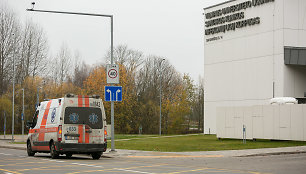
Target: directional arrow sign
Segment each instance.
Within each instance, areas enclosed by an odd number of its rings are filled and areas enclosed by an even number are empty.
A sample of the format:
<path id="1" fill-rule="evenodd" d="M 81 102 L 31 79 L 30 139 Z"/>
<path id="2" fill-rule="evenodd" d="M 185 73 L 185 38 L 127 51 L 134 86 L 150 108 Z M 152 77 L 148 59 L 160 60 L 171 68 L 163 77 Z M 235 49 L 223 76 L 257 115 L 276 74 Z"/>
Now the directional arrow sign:
<path id="1" fill-rule="evenodd" d="M 105 86 L 105 101 L 122 101 L 122 87 L 120 86 Z"/>

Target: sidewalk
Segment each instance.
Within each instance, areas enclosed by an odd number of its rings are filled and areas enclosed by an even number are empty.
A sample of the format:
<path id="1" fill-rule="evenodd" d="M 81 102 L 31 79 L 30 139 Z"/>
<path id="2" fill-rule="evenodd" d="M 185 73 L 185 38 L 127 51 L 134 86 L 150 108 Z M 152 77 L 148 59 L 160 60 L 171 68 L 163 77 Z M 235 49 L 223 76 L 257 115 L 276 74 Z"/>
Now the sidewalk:
<path id="1" fill-rule="evenodd" d="M 151 158 L 174 157 L 221 157 L 254 156 L 261 156 L 270 155 L 285 154 L 306 153 L 306 146 L 295 146 L 293 147 L 270 148 L 255 149 L 237 150 L 212 151 L 187 152 L 162 152 L 144 151 L 132 150 L 116 149 L 116 152 L 109 152 L 109 148 L 103 155 L 110 157 L 147 157 Z M 6 135 L 5 140 L 3 135 L 0 135 L 0 148 L 6 148 L 15 149 L 26 150 L 26 144 L 11 144 L 12 135 Z M 14 135 L 15 142 L 22 142 L 22 135 Z M 23 137 L 26 139 L 26 135 Z"/>
<path id="2" fill-rule="evenodd" d="M 0 148 L 6 148 L 15 149 L 26 150 L 26 144 L 14 144 L 10 143 L 12 142 L 12 135 L 5 135 L 5 138 L 4 135 L 0 135 Z M 14 142 L 21 142 L 25 142 L 27 135 L 24 135 L 24 138 L 25 140 L 23 141 L 22 137 L 23 139 L 22 135 L 14 135 Z"/>

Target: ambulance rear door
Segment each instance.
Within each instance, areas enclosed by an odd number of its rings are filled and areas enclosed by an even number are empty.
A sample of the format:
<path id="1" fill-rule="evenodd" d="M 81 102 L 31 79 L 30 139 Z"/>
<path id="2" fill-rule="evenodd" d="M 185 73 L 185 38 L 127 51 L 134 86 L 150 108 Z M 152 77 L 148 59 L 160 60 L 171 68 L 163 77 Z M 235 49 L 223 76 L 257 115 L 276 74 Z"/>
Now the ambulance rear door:
<path id="1" fill-rule="evenodd" d="M 103 117 L 105 112 L 99 106 L 91 104 L 98 101 L 102 102 L 101 100 L 82 97 L 82 98 L 79 97 L 77 106 L 75 103 L 77 102 L 69 102 L 64 109 L 63 114 L 64 119 L 63 130 L 63 143 L 81 143 L 86 144 L 90 143 L 95 144 L 99 144 L 104 143 L 104 121 Z M 82 102 L 87 104 L 80 104 L 80 100 L 86 100 Z M 67 100 L 72 100 L 71 98 Z M 75 104 L 68 104 L 73 103 Z"/>

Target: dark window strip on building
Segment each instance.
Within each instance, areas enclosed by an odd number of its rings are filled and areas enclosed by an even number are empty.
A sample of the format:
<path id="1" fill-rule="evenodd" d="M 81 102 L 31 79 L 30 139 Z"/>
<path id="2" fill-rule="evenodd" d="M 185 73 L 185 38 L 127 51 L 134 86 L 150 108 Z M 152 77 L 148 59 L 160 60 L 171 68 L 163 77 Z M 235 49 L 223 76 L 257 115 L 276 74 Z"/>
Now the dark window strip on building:
<path id="1" fill-rule="evenodd" d="M 284 63 L 287 65 L 306 65 L 306 48 L 304 47 L 285 47 L 284 50 L 284 59 L 285 59 Z"/>

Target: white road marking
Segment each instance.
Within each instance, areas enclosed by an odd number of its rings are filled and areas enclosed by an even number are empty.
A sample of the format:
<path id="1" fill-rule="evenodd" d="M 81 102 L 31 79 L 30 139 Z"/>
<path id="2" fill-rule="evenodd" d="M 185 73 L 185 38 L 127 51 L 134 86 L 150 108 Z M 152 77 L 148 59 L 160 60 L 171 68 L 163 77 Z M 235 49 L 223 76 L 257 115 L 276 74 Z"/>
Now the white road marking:
<path id="1" fill-rule="evenodd" d="M 118 168 L 114 168 L 114 170 L 126 171 L 127 172 L 138 173 L 149 174 L 153 174 L 155 173 L 145 172 L 133 170 L 122 169 Z"/>
<path id="2" fill-rule="evenodd" d="M 79 163 L 78 163 L 72 163 L 70 164 L 79 165 Z"/>
<path id="3" fill-rule="evenodd" d="M 78 163 L 80 164 L 76 164 L 79 165 L 85 165 L 87 164 Z"/>
<path id="4" fill-rule="evenodd" d="M 87 164 L 77 163 L 72 163 L 70 164 L 83 166 L 92 167 L 103 168 L 103 166 L 99 166 Z"/>
<path id="5" fill-rule="evenodd" d="M 92 167 L 103 168 L 103 166 L 102 166 L 94 166 Z"/>

